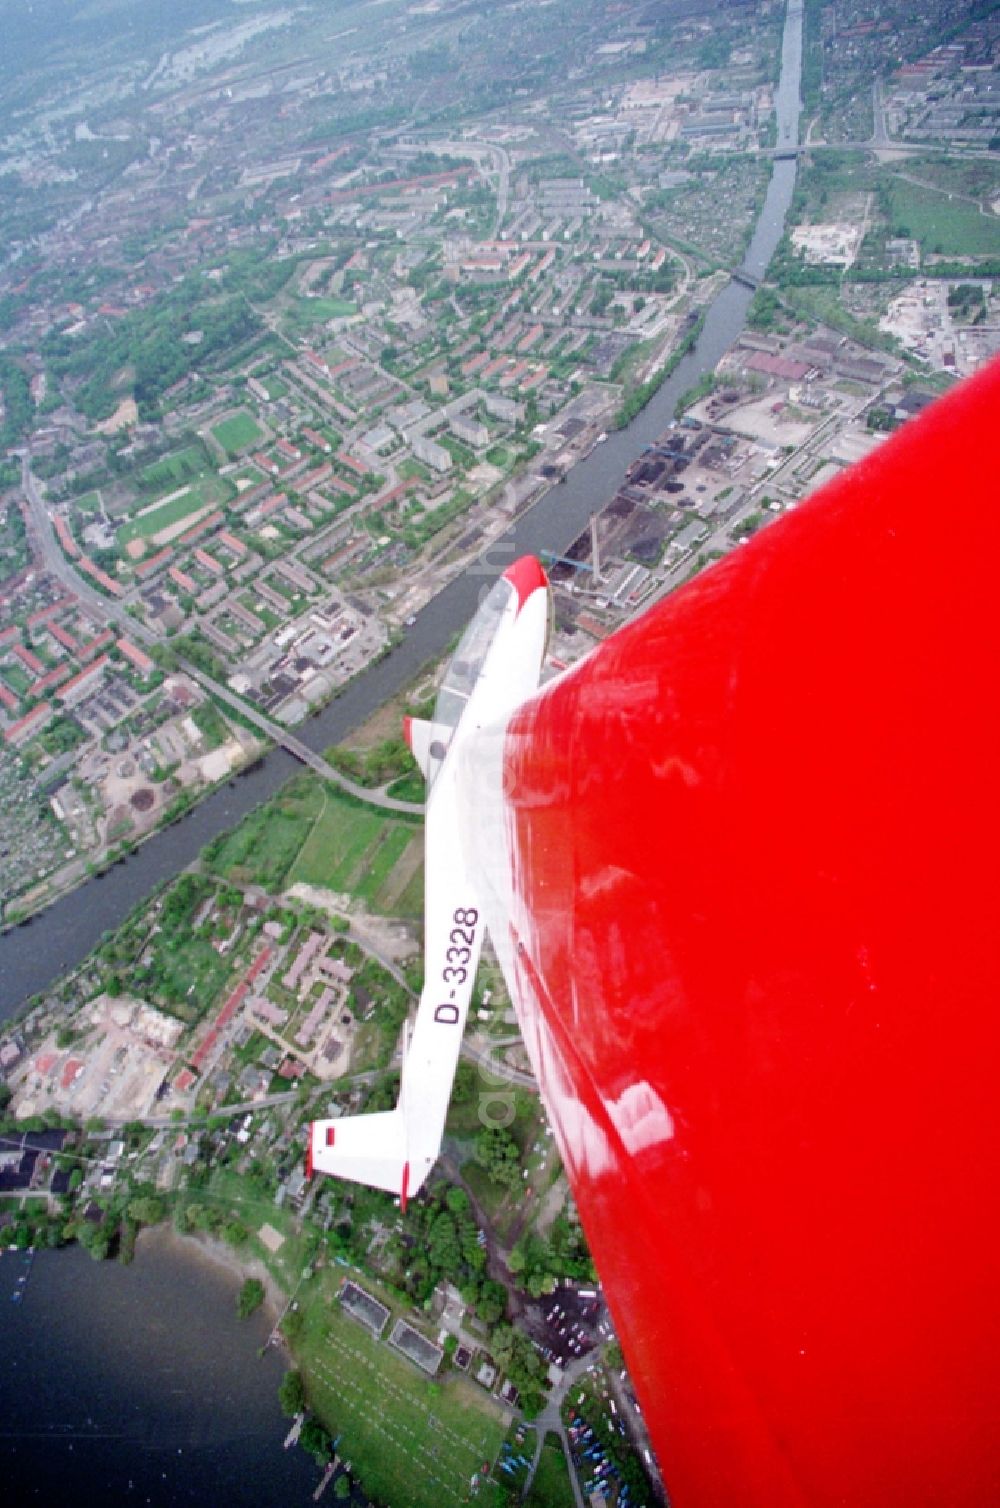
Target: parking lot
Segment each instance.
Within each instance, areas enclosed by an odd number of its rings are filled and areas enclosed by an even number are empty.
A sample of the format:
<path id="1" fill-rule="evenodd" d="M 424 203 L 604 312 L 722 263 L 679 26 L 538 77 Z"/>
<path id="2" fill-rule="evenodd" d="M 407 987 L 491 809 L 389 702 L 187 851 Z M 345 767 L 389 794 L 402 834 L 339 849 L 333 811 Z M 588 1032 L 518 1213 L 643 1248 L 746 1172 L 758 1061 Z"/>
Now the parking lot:
<path id="1" fill-rule="evenodd" d="M 601 1333 L 600 1326 L 603 1321 L 603 1305 L 595 1289 L 563 1287 L 541 1301 L 538 1307 L 541 1324 L 532 1326 L 532 1333 L 547 1360 L 561 1366 L 590 1352 L 608 1337 Z"/>

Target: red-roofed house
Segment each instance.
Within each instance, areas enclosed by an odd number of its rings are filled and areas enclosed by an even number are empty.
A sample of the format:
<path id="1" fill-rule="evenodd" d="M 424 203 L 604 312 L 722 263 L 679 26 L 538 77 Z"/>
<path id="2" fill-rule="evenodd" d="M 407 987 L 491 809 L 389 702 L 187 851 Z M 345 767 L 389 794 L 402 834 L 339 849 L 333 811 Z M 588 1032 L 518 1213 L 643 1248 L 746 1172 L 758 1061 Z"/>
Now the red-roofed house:
<path id="1" fill-rule="evenodd" d="M 29 695 L 33 698 L 41 696 L 47 691 L 64 682 L 68 679 L 71 673 L 71 667 L 65 664 L 56 667 L 45 675 L 36 679 L 29 688 Z"/>
<path id="2" fill-rule="evenodd" d="M 45 665 L 32 651 L 18 642 L 11 647 L 11 653 L 21 661 L 22 665 L 37 677 L 45 673 Z"/>
<path id="3" fill-rule="evenodd" d="M 79 548 L 70 531 L 65 519 L 57 514 L 53 520 L 54 528 L 60 544 L 65 553 L 74 558 L 80 555 Z"/>
<path id="4" fill-rule="evenodd" d="M 155 668 L 154 661 L 142 650 L 135 645 L 127 638 L 121 637 L 117 643 L 117 648 L 133 665 L 143 676 L 148 676 Z"/>
<path id="5" fill-rule="evenodd" d="M 58 690 L 57 697 L 62 702 L 69 703 L 86 695 L 95 688 L 102 677 L 108 662 L 108 654 L 103 654 L 91 665 L 70 680 Z"/>
<path id="6" fill-rule="evenodd" d="M 228 531 L 222 530 L 217 537 L 218 544 L 223 545 L 240 559 L 248 554 L 247 546 L 235 536 Z"/>
<path id="7" fill-rule="evenodd" d="M 219 576 L 225 575 L 225 570 L 221 563 L 201 548 L 197 547 L 193 552 L 195 558 L 200 564 L 213 573 Z"/>
<path id="8" fill-rule="evenodd" d="M 360 476 L 367 475 L 367 468 L 364 464 L 344 450 L 342 449 L 337 452 L 337 460 Z"/>
<path id="9" fill-rule="evenodd" d="M 112 642 L 114 635 L 112 630 L 106 629 L 80 647 L 78 651 L 78 657 L 81 662 L 85 663 L 90 660 L 103 649 Z"/>
<path id="10" fill-rule="evenodd" d="M 84 571 L 105 590 L 114 596 L 119 597 L 123 595 L 124 589 L 121 585 L 100 568 L 88 557 L 80 557 L 80 569 Z"/>
<path id="11" fill-rule="evenodd" d="M 533 347 L 544 333 L 544 326 L 540 324 L 534 324 L 521 338 L 517 344 L 516 349 L 520 352 L 526 352 Z"/>
<path id="12" fill-rule="evenodd" d="M 7 743 L 17 746 L 27 741 L 41 730 L 52 716 L 53 710 L 50 703 L 43 702 L 24 717 L 7 728 L 3 734 Z"/>
<path id="13" fill-rule="evenodd" d="M 141 579 L 146 579 L 164 566 L 174 553 L 170 546 L 166 546 L 148 559 L 139 564 L 136 568 L 136 575 Z"/>
<path id="14" fill-rule="evenodd" d="M 187 545 L 203 534 L 216 527 L 223 522 L 225 516 L 222 510 L 214 510 L 214 511 L 190 527 L 179 537 L 178 544 Z"/>
<path id="15" fill-rule="evenodd" d="M 64 648 L 75 654 L 78 647 L 77 642 L 73 635 L 60 625 L 55 623 L 47 624 L 47 630 L 53 639 Z"/>

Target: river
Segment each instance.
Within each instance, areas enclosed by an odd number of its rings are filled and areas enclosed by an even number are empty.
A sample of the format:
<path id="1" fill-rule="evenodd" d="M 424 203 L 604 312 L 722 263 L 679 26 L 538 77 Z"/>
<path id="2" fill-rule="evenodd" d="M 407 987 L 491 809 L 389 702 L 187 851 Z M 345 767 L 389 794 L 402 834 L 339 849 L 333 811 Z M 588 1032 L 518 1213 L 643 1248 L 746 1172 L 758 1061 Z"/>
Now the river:
<path id="1" fill-rule="evenodd" d="M 0 1259 L 0 1302 L 5 1306 L 0 1333 L 0 1475 L 6 1500 L 13 1505 L 101 1504 L 176 1508 L 194 1503 L 219 1508 L 306 1508 L 319 1471 L 301 1451 L 281 1449 L 289 1422 L 281 1416 L 276 1393 L 286 1364 L 276 1349 L 257 1357 L 271 1326 L 264 1310 L 241 1322 L 235 1312 L 240 1280 L 165 1227 L 141 1235 L 134 1263 L 96 1262 L 80 1248 L 35 1254 L 5 1252 Z M 20 1303 L 10 1300 L 30 1260 L 30 1270 Z"/>
<path id="2" fill-rule="evenodd" d="M 674 415 L 677 399 L 717 363 L 743 330 L 752 291 L 733 280 L 711 302 L 698 341 L 640 414 L 572 469 L 564 483 L 553 487 L 489 548 L 485 557 L 446 586 L 418 615 L 402 643 L 348 687 L 338 699 L 298 731 L 305 742 L 318 751 L 342 740 L 388 699 L 410 683 L 421 666 L 438 656 L 473 615 L 481 591 L 512 560 L 525 552 L 563 552 L 589 521 L 590 515 L 614 495 L 631 460 L 662 433 Z M 88 881 L 29 922 L 0 936 L 0 1020 L 17 1012 L 29 998 L 84 958 L 104 933 L 117 927 L 130 909 L 159 884 L 191 863 L 208 840 L 231 827 L 250 810 L 275 792 L 299 766 L 285 752 L 275 749 L 254 769 L 206 798 L 180 822 L 158 834 L 102 877 Z M 742 267 L 757 279 L 764 274 L 780 238 L 794 188 L 796 160 L 776 160 L 762 209 Z M 775 93 L 780 144 L 797 142 L 802 29 L 801 0 L 792 0 L 785 22 L 780 83 Z"/>

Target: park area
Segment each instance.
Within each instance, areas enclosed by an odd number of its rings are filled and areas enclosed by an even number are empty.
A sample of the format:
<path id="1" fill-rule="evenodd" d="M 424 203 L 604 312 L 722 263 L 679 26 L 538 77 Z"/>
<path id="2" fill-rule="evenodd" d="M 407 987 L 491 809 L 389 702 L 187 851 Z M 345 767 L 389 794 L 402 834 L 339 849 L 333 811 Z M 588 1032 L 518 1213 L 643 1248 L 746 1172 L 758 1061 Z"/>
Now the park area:
<path id="1" fill-rule="evenodd" d="M 419 824 L 364 805 L 309 774 L 294 778 L 280 793 L 248 816 L 235 830 L 210 845 L 205 858 L 214 870 L 237 884 L 257 884 L 274 893 L 301 883 L 355 896 L 380 915 L 419 916 L 422 904 L 423 829 Z"/>
<path id="2" fill-rule="evenodd" d="M 302 1321 L 294 1342 L 296 1361 L 305 1375 L 308 1400 L 338 1444 L 338 1454 L 351 1461 L 354 1472 L 366 1492 L 380 1501 L 417 1508 L 439 1508 L 468 1501 L 472 1476 L 492 1467 L 505 1434 L 506 1418 L 496 1403 L 474 1383 L 455 1374 L 434 1382 L 345 1313 L 335 1297 L 340 1280 L 336 1269 L 327 1269 L 299 1296 Z M 499 1497 L 491 1485 L 483 1484 L 476 1500 L 493 1508 Z"/>

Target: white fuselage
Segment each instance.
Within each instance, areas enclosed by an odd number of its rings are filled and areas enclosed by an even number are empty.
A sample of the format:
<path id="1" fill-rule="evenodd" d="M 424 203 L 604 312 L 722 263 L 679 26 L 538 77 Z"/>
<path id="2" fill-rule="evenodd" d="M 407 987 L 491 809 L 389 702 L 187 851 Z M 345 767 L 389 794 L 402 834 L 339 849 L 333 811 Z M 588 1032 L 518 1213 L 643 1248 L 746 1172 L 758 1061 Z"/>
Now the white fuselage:
<path id="1" fill-rule="evenodd" d="M 418 1190 L 438 1156 L 485 929 L 480 887 L 466 860 L 470 814 L 475 821 L 476 793 L 463 786 L 463 749 L 484 727 L 502 722 L 537 687 L 548 622 L 547 593 L 536 590 L 520 608 L 515 596 L 506 608 L 428 796 L 425 823 L 425 968 L 424 983 L 407 1055 L 405 1083 L 401 1097 L 410 1153 L 410 1193 Z"/>
<path id="2" fill-rule="evenodd" d="M 423 989 L 405 1053 L 399 1100 L 394 1111 L 313 1122 L 309 1134 L 307 1168 L 399 1193 L 403 1204 L 421 1188 L 438 1157 L 484 935 L 483 882 L 495 889 L 495 877 L 478 874 L 479 855 L 488 854 L 491 868 L 506 863 L 502 802 L 495 782 L 480 782 L 475 760 L 465 757 L 485 733 L 484 743 L 495 743 L 512 713 L 537 689 L 548 626 L 548 585 L 537 563 L 527 556 L 509 570 L 484 599 L 443 678 L 433 723 L 408 723 L 408 738 L 428 782 L 425 827 L 425 965 Z M 477 828 L 475 847 L 471 842 L 471 828 Z"/>

